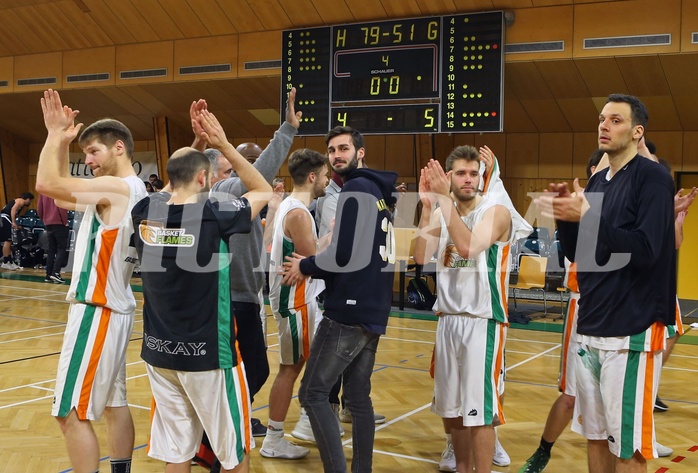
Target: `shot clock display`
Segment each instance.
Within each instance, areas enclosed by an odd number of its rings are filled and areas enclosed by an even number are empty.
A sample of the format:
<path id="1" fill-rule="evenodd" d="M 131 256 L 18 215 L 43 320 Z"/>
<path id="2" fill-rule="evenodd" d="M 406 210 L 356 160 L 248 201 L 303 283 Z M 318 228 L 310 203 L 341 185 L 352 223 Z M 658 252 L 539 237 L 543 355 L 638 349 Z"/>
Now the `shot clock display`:
<path id="1" fill-rule="evenodd" d="M 340 124 L 352 126 L 367 134 L 502 131 L 503 12 L 494 12 L 365 23 L 283 31 L 282 88 L 282 111 L 285 107 L 286 94 L 294 85 L 297 89 L 297 107 L 303 114 L 299 135 L 323 135 L 332 127 Z"/>

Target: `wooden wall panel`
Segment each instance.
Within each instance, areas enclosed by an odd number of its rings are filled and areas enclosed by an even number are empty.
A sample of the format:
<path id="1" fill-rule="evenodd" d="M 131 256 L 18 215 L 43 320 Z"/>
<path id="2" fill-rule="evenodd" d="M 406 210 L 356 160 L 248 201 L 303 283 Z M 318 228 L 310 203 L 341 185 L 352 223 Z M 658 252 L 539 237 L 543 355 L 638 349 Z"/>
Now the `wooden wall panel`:
<path id="1" fill-rule="evenodd" d="M 672 97 L 667 95 L 665 96 L 639 96 L 647 108 L 649 113 L 648 132 L 652 130 L 664 131 L 681 130 L 681 123 Z"/>
<path id="2" fill-rule="evenodd" d="M 538 174 L 540 178 L 563 179 L 572 177 L 573 165 L 573 156 L 574 138 L 572 134 L 568 133 L 544 133 L 540 135 L 539 170 Z"/>
<path id="3" fill-rule="evenodd" d="M 396 172 L 400 178 L 412 178 L 413 182 L 415 177 L 415 147 L 416 135 L 410 135 L 404 136 L 400 135 L 387 135 L 385 138 L 385 169 Z"/>
<path id="4" fill-rule="evenodd" d="M 17 81 L 21 79 L 27 79 L 49 77 L 56 77 L 57 82 L 50 86 L 57 89 L 63 88 L 63 79 L 61 74 L 62 68 L 62 54 L 59 52 L 53 53 L 37 54 L 14 57 L 14 74 L 15 92 L 21 92 L 37 90 L 44 90 L 47 88 L 46 84 L 18 86 Z"/>
<path id="5" fill-rule="evenodd" d="M 206 80 L 224 78 L 237 78 L 238 56 L 238 34 L 205 38 L 174 41 L 174 81 Z M 222 72 L 182 75 L 179 72 L 180 67 L 210 65 L 216 64 L 231 64 L 231 72 Z"/>
<path id="6" fill-rule="evenodd" d="M 117 76 L 115 79 L 117 85 L 128 85 L 150 83 L 156 83 L 171 82 L 173 79 L 173 67 L 174 45 L 174 41 L 164 41 L 150 43 L 121 45 L 116 46 L 115 63 Z M 159 68 L 167 68 L 167 75 L 162 77 L 144 77 L 129 79 L 122 79 L 118 76 L 119 72 L 137 70 L 156 69 Z"/>
<path id="7" fill-rule="evenodd" d="M 115 66 L 116 48 L 112 47 L 72 50 L 63 52 L 62 77 L 65 89 L 74 88 L 97 87 L 111 86 L 115 85 L 116 70 Z M 109 73 L 110 79 L 103 81 L 97 81 L 69 83 L 65 80 L 68 75 L 89 74 L 96 74 L 98 73 Z"/>
<path id="8" fill-rule="evenodd" d="M 27 158 L 29 154 L 29 144 L 17 136 L 7 132 L 4 130 L 0 130 L 0 154 L 2 161 L 2 178 L 4 190 L 3 206 L 10 199 L 14 199 L 24 192 L 29 191 L 36 195 L 36 191 L 32 188 L 28 188 L 28 173 Z"/>
<path id="9" fill-rule="evenodd" d="M 683 137 L 682 172 L 698 172 L 698 132 L 693 131 L 683 133 Z"/>
<path id="10" fill-rule="evenodd" d="M 572 178 L 578 177 L 581 181 L 586 179 L 586 168 L 590 155 L 598 146 L 598 132 L 590 132 L 588 133 L 574 133 L 573 138 L 574 139 L 572 161 Z"/>
<path id="11" fill-rule="evenodd" d="M 602 57 L 612 55 L 622 55 L 678 52 L 680 50 L 681 0 L 664 0 L 660 2 L 653 0 L 630 0 L 632 1 L 613 2 L 583 5 L 576 5 L 574 11 L 574 57 Z M 583 49 L 583 42 L 585 38 L 602 38 L 620 36 L 627 36 L 661 34 L 672 34 L 672 44 L 667 46 L 627 47 L 596 49 Z"/>
<path id="12" fill-rule="evenodd" d="M 0 93 L 10 93 L 14 92 L 14 57 L 0 57 L 0 81 L 7 81 L 7 86 L 0 87 Z"/>
<path id="13" fill-rule="evenodd" d="M 386 145 L 386 136 L 371 135 L 369 136 L 364 136 L 365 151 L 365 162 L 366 166 L 373 169 L 384 170 L 390 168 L 386 168 L 386 153 L 389 151 Z"/>
<path id="14" fill-rule="evenodd" d="M 564 115 L 571 129 L 575 132 L 589 131 L 597 128 L 597 119 L 599 111 L 593 101 L 589 98 L 580 98 L 578 99 L 558 99 L 557 102 L 560 109 Z"/>
<path id="15" fill-rule="evenodd" d="M 252 33 L 239 35 L 238 74 L 239 78 L 265 76 L 272 75 L 277 76 L 281 73 L 279 68 L 267 69 L 244 70 L 244 62 L 255 61 L 280 60 L 282 45 L 282 31 L 268 31 L 266 32 Z"/>
<path id="16" fill-rule="evenodd" d="M 653 132 L 651 126 L 647 134 L 647 139 L 651 141 L 656 147 L 656 155 L 660 158 L 667 160 L 671 166 L 673 172 L 683 171 L 682 166 L 682 157 L 684 150 L 683 145 L 682 132 Z"/>
<path id="17" fill-rule="evenodd" d="M 586 59 L 576 59 L 575 62 L 581 74 L 592 97 L 605 97 L 611 93 L 629 93 L 628 87 L 624 79 L 623 75 L 615 58 L 611 57 L 606 58 Z"/>
<path id="18" fill-rule="evenodd" d="M 698 2 L 690 1 L 682 1 L 681 24 L 681 37 L 680 39 L 682 52 L 693 52 L 698 51 L 698 44 L 692 44 L 692 34 L 698 32 Z"/>
<path id="19" fill-rule="evenodd" d="M 538 178 L 539 135 L 534 133 L 513 133 L 507 135 L 506 152 L 506 160 L 502 165 L 507 171 L 507 176 L 515 176 L 519 178 Z"/>
<path id="20" fill-rule="evenodd" d="M 573 14 L 574 10 L 572 5 L 546 8 L 534 8 L 526 9 L 522 8 L 521 2 L 517 2 L 517 7 L 499 7 L 503 8 L 517 8 L 514 12 L 516 16 L 513 24 L 505 29 L 505 44 L 522 43 L 534 43 L 552 41 L 564 41 L 564 47 L 563 51 L 527 53 L 506 53 L 506 62 L 528 61 L 536 59 L 548 59 L 571 58 L 573 49 Z"/>
<path id="21" fill-rule="evenodd" d="M 570 132 L 571 128 L 557 101 L 551 98 L 543 100 L 521 100 L 522 105 L 526 108 L 529 116 L 535 125 L 537 130 L 541 131 L 556 132 Z"/>

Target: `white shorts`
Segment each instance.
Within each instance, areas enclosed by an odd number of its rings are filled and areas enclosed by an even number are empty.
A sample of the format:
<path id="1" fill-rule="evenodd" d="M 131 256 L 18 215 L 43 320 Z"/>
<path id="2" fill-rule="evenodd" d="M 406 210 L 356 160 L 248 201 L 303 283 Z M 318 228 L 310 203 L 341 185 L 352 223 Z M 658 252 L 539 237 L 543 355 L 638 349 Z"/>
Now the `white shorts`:
<path id="1" fill-rule="evenodd" d="M 617 457 L 629 460 L 638 450 L 645 459 L 656 458 L 653 407 L 658 387 L 662 361 L 662 351 L 642 352 L 626 350 L 611 351 L 592 348 L 585 344 L 581 344 L 575 369 L 577 393 L 573 419 L 572 430 L 591 440 L 607 440 L 610 451 Z"/>
<path id="2" fill-rule="evenodd" d="M 443 418 L 455 418 L 462 417 L 464 426 L 498 425 L 505 423 L 499 394 L 503 368 L 503 356 L 507 326 L 494 320 L 464 315 L 442 315 L 438 319 L 434 360 L 434 394 L 431 411 Z"/>
<path id="3" fill-rule="evenodd" d="M 282 317 L 279 313 L 274 313 L 274 317 L 277 322 L 279 342 L 280 364 L 285 365 L 293 365 L 298 363 L 302 356 L 304 360 L 308 359 L 310 348 L 317 326 L 322 318 L 322 314 L 319 308 L 316 300 L 312 300 L 306 305 L 296 309 L 288 309 L 289 317 Z"/>
<path id="4" fill-rule="evenodd" d="M 154 367 L 145 363 L 153 395 L 153 408 L 151 412 L 151 433 L 147 452 L 150 457 L 170 463 L 189 462 L 199 449 L 203 432 L 207 433 L 213 451 L 225 469 L 232 469 L 239 464 L 255 445 L 251 432 L 251 407 L 248 388 L 245 380 L 244 367 L 242 363 L 233 368 L 196 372 L 177 371 Z"/>
<path id="5" fill-rule="evenodd" d="M 561 392 L 575 398 L 576 394 L 576 382 L 574 369 L 578 351 L 580 346 L 577 340 L 577 324 L 579 293 L 571 292 L 564 323 L 563 330 L 563 334 L 558 385 Z"/>
<path id="6" fill-rule="evenodd" d="M 74 303 L 70 307 L 58 367 L 52 411 L 52 415 L 58 417 L 66 417 L 74 408 L 80 420 L 99 420 L 106 407 L 127 407 L 126 392 L 126 352 L 132 331 L 134 318 L 133 314 L 120 314 L 103 307 Z"/>
<path id="7" fill-rule="evenodd" d="M 682 318 L 678 299 L 678 295 L 676 299 L 675 316 L 675 324 L 673 325 L 666 326 L 666 338 L 672 338 L 676 336 L 680 336 L 684 334 L 685 330 L 682 322 Z"/>

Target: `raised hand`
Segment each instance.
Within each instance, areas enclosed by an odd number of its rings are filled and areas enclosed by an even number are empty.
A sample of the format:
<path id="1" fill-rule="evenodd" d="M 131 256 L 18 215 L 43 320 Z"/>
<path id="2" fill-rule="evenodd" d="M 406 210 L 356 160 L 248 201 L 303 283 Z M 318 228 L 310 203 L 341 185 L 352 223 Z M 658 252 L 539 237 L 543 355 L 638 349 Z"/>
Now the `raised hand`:
<path id="1" fill-rule="evenodd" d="M 675 215 L 678 215 L 679 212 L 686 211 L 690 206 L 698 193 L 698 187 L 693 187 L 690 192 L 682 196 L 683 190 L 684 189 L 680 189 L 674 197 L 674 205 Z"/>
<path id="2" fill-rule="evenodd" d="M 425 174 L 430 190 L 434 193 L 449 196 L 451 188 L 451 171 L 445 173 L 439 162 L 431 158 L 425 169 L 426 170 Z"/>
<path id="3" fill-rule="evenodd" d="M 487 145 L 485 145 L 479 148 L 480 155 L 480 159 L 485 165 L 486 170 L 491 170 L 494 165 L 495 155 Z"/>
<path id="4" fill-rule="evenodd" d="M 74 110 L 67 106 L 63 106 L 58 92 L 49 88 L 41 99 L 41 104 L 44 117 L 44 122 L 49 134 L 57 133 L 61 135 L 61 140 L 69 143 L 73 141 L 78 134 L 82 126 L 82 123 L 75 125 L 75 119 L 80 111 Z"/>
<path id="5" fill-rule="evenodd" d="M 297 129 L 300 127 L 300 119 L 302 116 L 302 111 L 295 112 L 295 107 L 296 89 L 297 88 L 293 87 L 288 95 L 286 111 L 286 121 L 290 124 Z"/>
<path id="6" fill-rule="evenodd" d="M 424 207 L 429 209 L 434 208 L 437 200 L 429 185 L 426 174 L 428 168 L 426 167 L 421 170 L 420 175 L 418 191 L 419 191 L 419 196 L 423 206 Z"/>
<path id="7" fill-rule="evenodd" d="M 213 113 L 210 112 L 206 109 L 202 109 L 198 115 L 197 121 L 202 130 L 201 136 L 210 146 L 219 150 L 225 146 L 231 145 L 230 144 L 220 123 Z"/>
<path id="8" fill-rule="evenodd" d="M 190 118 L 193 132 L 195 136 L 195 140 L 200 141 L 205 141 L 202 135 L 204 131 L 199 122 L 198 118 L 203 110 L 207 110 L 207 104 L 204 99 L 200 99 L 197 101 L 193 101 L 190 107 Z"/>

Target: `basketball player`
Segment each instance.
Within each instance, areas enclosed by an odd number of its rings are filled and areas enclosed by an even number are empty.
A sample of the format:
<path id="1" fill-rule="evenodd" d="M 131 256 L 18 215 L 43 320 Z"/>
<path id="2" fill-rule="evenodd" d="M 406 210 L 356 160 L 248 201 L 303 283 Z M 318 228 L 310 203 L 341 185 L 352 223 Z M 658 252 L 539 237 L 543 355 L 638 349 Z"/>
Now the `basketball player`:
<path id="1" fill-rule="evenodd" d="M 74 264 L 67 300 L 71 302 L 58 368 L 52 413 L 57 419 L 65 438 L 69 457 L 74 470 L 81 473 L 98 471 L 100 458 L 98 441 L 90 422 L 106 416 L 112 473 L 125 473 L 129 471 L 134 443 L 134 428 L 126 397 L 126 351 L 133 325 L 135 302 L 129 283 L 136 257 L 135 250 L 129 244 L 133 231 L 130 212 L 135 203 L 146 196 L 145 187 L 134 171 L 131 162 L 134 144 L 130 131 L 121 122 L 111 119 L 100 120 L 87 127 L 80 136 L 79 143 L 85 154 L 85 162 L 94 173 L 95 179 L 79 179 L 68 176 L 68 147 L 78 134 L 83 124 L 74 124 L 78 111 L 62 105 L 58 91 L 46 90 L 41 101 L 48 136 L 39 158 L 36 188 L 38 192 L 54 199 L 63 208 L 84 210 L 84 216 L 76 239 Z"/>
<path id="2" fill-rule="evenodd" d="M 512 214 L 506 206 L 478 194 L 480 152 L 472 146 L 459 146 L 452 151 L 446 161 L 445 172 L 437 161 L 431 160 L 420 174 L 419 192 L 423 208 L 419 224 L 420 232 L 415 242 L 414 256 L 417 264 L 424 264 L 437 252 L 438 296 L 434 309 L 438 317 L 434 370 L 434 398 L 431 410 L 443 418 L 446 428 L 450 430 L 456 459 L 456 471 L 463 473 L 472 471 L 473 467 L 479 472 L 491 471 L 495 442 L 494 425 L 505 423 L 499 395 L 507 319 L 506 297 L 509 272 L 509 252 L 512 229 Z"/>
<path id="3" fill-rule="evenodd" d="M 293 192 L 281 202 L 275 214 L 271 247 L 269 299 L 273 315 L 278 324 L 280 363 L 279 370 L 272 386 L 269 399 L 269 418 L 267 432 L 260 451 L 261 456 L 268 457 L 295 459 L 304 457 L 309 453 L 308 449 L 291 443 L 284 439 L 284 422 L 292 396 L 294 384 L 308 357 L 316 325 L 321 316 L 316 297 L 325 287 L 323 280 L 303 279 L 291 286 L 282 286 L 279 271 L 285 261 L 285 257 L 296 253 L 305 256 L 315 255 L 318 243 L 316 226 L 308 207 L 313 200 L 324 195 L 327 184 L 327 158 L 316 151 L 305 149 L 293 151 L 288 161 L 288 169 L 294 184 Z"/>
<path id="4" fill-rule="evenodd" d="M 665 326 L 673 323 L 676 284 L 675 273 L 673 182 L 668 172 L 660 165 L 637 155 L 638 143 L 644 133 L 648 117 L 644 104 L 634 96 L 612 94 L 600 113 L 598 130 L 599 148 L 608 154 L 610 167 L 592 176 L 584 193 L 575 179 L 573 196 L 566 183 L 549 185 L 550 195 L 538 198 L 537 203 L 544 208 L 544 215 L 556 218 L 564 254 L 578 265 L 578 279 L 581 297 L 578 318 L 578 339 L 580 346 L 575 366 L 577 395 L 572 429 L 587 438 L 589 471 L 594 473 L 611 471 L 647 472 L 647 459 L 657 457 L 652 410 L 657 389 L 665 340 Z"/>

